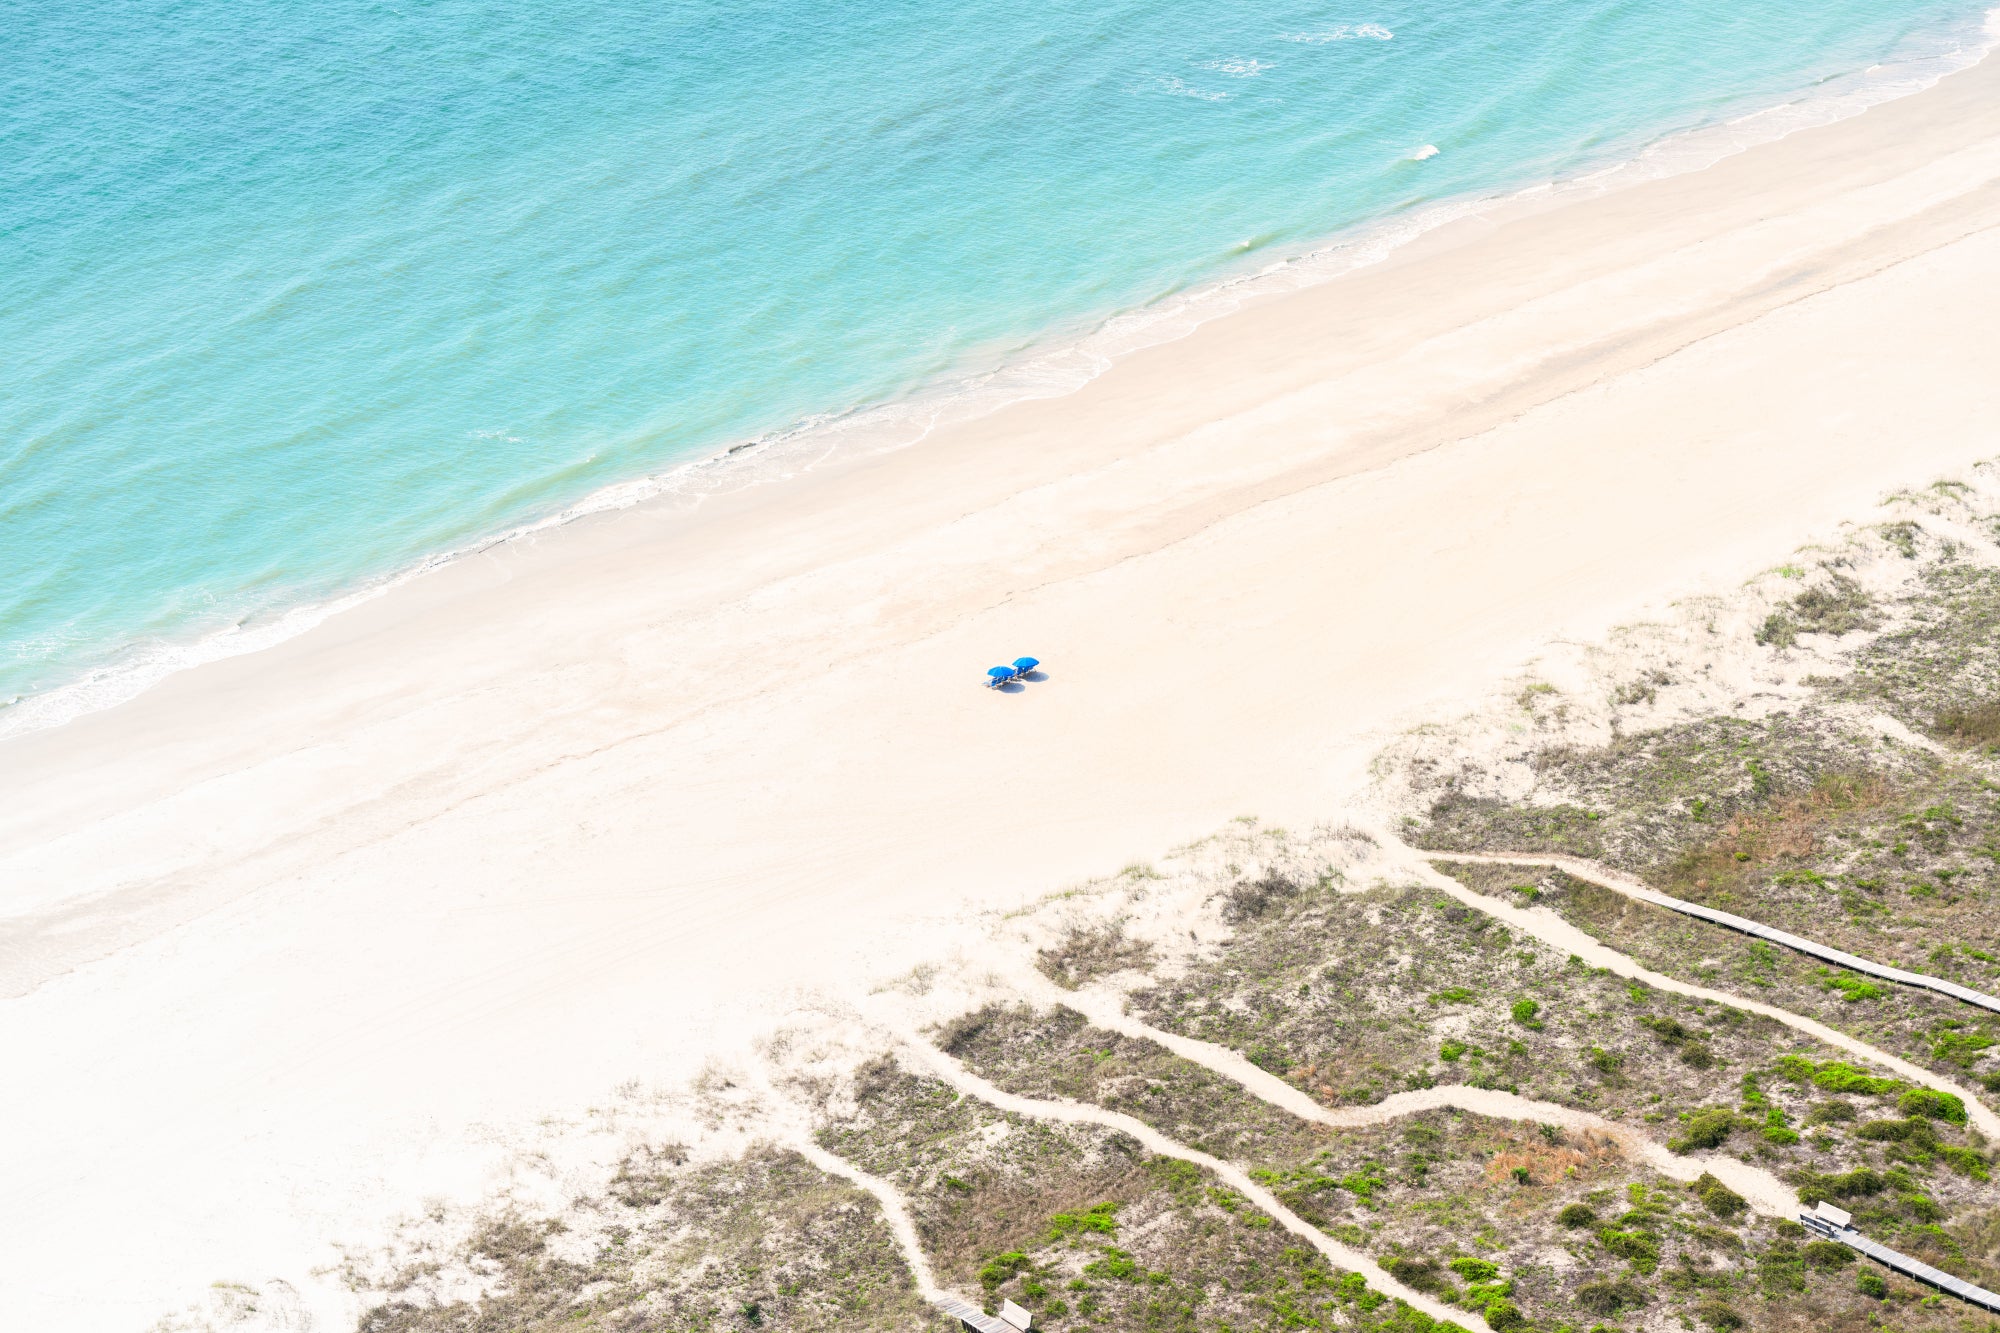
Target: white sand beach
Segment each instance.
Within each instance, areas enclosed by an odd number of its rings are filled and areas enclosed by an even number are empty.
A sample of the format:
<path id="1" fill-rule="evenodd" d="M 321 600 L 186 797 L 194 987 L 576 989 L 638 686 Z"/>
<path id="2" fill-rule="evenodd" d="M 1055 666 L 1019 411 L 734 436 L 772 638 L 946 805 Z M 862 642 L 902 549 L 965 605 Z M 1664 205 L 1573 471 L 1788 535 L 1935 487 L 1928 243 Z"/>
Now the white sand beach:
<path id="1" fill-rule="evenodd" d="M 289 1282 L 330 1330 L 346 1299 L 322 1267 L 425 1199 L 477 1193 L 511 1128 L 604 1103 L 621 1084 L 671 1082 L 757 1031 L 803 992 L 840 993 L 953 946 L 966 916 L 1153 856 L 1244 813 L 1283 823 L 1336 816 L 1383 738 L 1487 683 L 1552 637 L 1596 633 L 1682 595 L 1732 584 L 1872 511 L 1881 498 L 2000 452 L 2000 62 L 1986 62 L 1925 92 L 1668 179 L 1518 203 L 1441 229 L 1370 269 L 1254 305 L 1122 361 L 1074 395 L 1018 404 L 905 449 L 710 498 L 592 518 L 456 562 L 270 650 L 185 671 L 126 705 L 0 742 L 0 1280 L 19 1328 L 144 1329 L 215 1281 Z M 1024 653 L 1044 659 L 1049 675 L 1010 694 L 980 688 L 984 668 Z"/>

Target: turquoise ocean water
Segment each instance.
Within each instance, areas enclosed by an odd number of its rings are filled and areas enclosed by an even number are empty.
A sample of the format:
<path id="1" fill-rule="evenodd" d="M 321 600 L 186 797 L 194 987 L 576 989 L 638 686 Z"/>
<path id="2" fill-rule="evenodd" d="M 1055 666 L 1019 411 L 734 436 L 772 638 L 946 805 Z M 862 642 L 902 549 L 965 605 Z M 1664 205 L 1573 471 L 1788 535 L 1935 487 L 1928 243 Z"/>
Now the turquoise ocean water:
<path id="1" fill-rule="evenodd" d="M 969 3 L 405 0 L 16 0 L 0 30 L 0 698 L 0 725 L 46 723 L 124 695 L 171 666 L 289 632 L 310 606 L 741 443 L 772 439 L 875 405 L 1052 391 L 1085 377 L 1099 352 L 1062 352 L 1116 312 L 1171 309 L 1218 282 L 1269 269 L 1344 234 L 1378 236 L 1443 204 L 1599 170 L 1668 134 L 1789 102 L 1793 113 L 1918 87 L 1988 43 L 1981 0 L 1362 0 L 1330 6 L 1303 0 L 973 0 Z"/>

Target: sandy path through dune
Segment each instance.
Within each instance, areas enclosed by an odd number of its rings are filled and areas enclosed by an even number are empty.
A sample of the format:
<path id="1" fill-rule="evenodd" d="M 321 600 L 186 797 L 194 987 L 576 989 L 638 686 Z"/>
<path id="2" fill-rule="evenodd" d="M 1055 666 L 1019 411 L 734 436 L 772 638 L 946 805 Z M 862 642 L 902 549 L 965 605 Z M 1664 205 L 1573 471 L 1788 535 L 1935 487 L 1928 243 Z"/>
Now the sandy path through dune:
<path id="1" fill-rule="evenodd" d="M 1392 1094 L 1375 1105 L 1326 1107 L 1299 1088 L 1263 1070 L 1230 1048 L 1157 1029 L 1122 1012 L 1111 997 L 1079 991 L 1065 1001 L 1096 1025 L 1128 1037 L 1150 1041 L 1235 1082 L 1260 1099 L 1299 1118 L 1337 1128 L 1385 1124 L 1417 1112 L 1451 1107 L 1496 1119 L 1554 1125 L 1570 1131 L 1594 1134 L 1616 1143 L 1624 1155 L 1672 1179 L 1688 1183 L 1706 1171 L 1747 1199 L 1756 1211 L 1770 1217 L 1792 1218 L 1798 1210 L 1796 1194 L 1767 1171 L 1730 1157 L 1697 1158 L 1680 1155 L 1626 1126 L 1589 1112 L 1502 1091 L 1447 1084 Z"/>
<path id="2" fill-rule="evenodd" d="M 1126 1133 L 1155 1153 L 1195 1163 L 1217 1176 L 1337 1266 L 1364 1275 L 1372 1287 L 1400 1299 L 1447 1324 L 1463 1328 L 1463 1314 L 1403 1285 L 1366 1255 L 1340 1243 L 1298 1217 L 1237 1166 L 1180 1144 L 1131 1116 L 1083 1103 L 1046 1101 L 1008 1093 L 970 1071 L 947 1054 L 911 1035 L 904 1048 L 921 1067 L 963 1094 L 1025 1117 L 1075 1124 L 1092 1124 Z"/>
<path id="3" fill-rule="evenodd" d="M 800 1138 L 784 1144 L 798 1152 L 820 1170 L 855 1184 L 875 1197 L 924 1299 L 935 1303 L 941 1296 L 950 1294 L 937 1284 L 909 1213 L 908 1199 L 892 1183 L 865 1172 L 807 1138 Z"/>
<path id="4" fill-rule="evenodd" d="M 1882 964 L 1744 917 L 1676 899 L 1656 891 L 1597 862 L 1566 856 L 1542 856 L 1505 853 L 1432 853 L 1430 860 L 1502 865 L 1548 865 L 1642 903 L 1756 935 L 1802 953 L 1866 974 L 1944 995 L 1992 1012 L 2000 1012 L 2000 998 L 1945 980 Z"/>
<path id="5" fill-rule="evenodd" d="M 1653 971 L 1602 943 L 1546 908 L 1525 909 L 1475 892 L 1431 866 L 1423 853 L 1378 833 L 1382 845 L 1406 860 L 1400 868 L 1459 901 L 1557 949 L 1578 956 L 1587 963 L 1642 982 L 1651 987 L 1712 1002 L 1768 1017 L 1825 1043 L 1869 1060 L 1917 1085 L 1952 1094 L 1963 1102 L 1970 1122 L 1990 1139 L 2000 1138 L 2000 1116 L 1963 1086 L 1810 1018 L 1744 997 L 1684 982 Z"/>

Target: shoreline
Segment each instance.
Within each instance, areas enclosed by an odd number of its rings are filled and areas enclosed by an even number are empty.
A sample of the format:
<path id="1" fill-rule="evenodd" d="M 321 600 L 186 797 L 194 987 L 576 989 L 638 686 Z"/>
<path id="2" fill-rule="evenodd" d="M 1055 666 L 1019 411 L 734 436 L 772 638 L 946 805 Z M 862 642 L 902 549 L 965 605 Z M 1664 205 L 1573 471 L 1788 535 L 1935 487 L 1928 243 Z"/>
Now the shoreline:
<path id="1" fill-rule="evenodd" d="M 1355 222 L 1255 268 L 1224 272 L 1140 306 L 1111 312 L 1078 329 L 1050 330 L 983 368 L 962 367 L 898 400 L 853 406 L 815 415 L 767 436 L 746 440 L 593 490 L 549 512 L 426 555 L 405 567 L 369 577 L 341 591 L 289 606 L 273 606 L 226 628 L 186 638 L 134 641 L 125 659 L 86 668 L 71 680 L 0 703 L 0 742 L 128 703 L 175 674 L 273 647 L 452 564 L 515 542 L 531 541 L 601 515 L 634 509 L 683 510 L 739 486 L 790 482 L 834 459 L 864 457 L 920 446 L 936 430 L 970 424 L 1012 405 L 1076 392 L 1128 355 L 1191 335 L 1205 323 L 1395 260 L 1404 249 L 1466 224 L 1489 223 L 1708 168 L 1721 160 L 1806 130 L 1822 128 L 1935 88 L 1940 81 L 1982 62 L 2000 43 L 2000 9 L 1992 9 L 1974 33 L 1984 43 L 1948 52 L 1936 50 L 1819 79 L 1768 104 L 1753 96 L 1712 119 L 1610 146 L 1601 162 L 1578 164 L 1570 173 L 1435 200 L 1408 212 Z M 1033 382 L 1050 374 L 1064 381 L 1051 392 Z M 1736 138 L 1739 127 L 1790 118 Z M 1687 150 L 1694 156 L 1664 167 L 1658 160 Z M 1888 69 L 1903 77 L 1873 79 Z"/>
<path id="2" fill-rule="evenodd" d="M 1126 358 L 1071 396 L 1017 403 L 901 452 L 831 462 L 800 485 L 739 488 L 670 523 L 634 508 L 465 559 L 263 652 L 181 673 L 125 706 L 0 742 L 0 995 L 7 996 L 8 1288 L 67 1328 L 131 1327 L 208 1281 L 274 1274 L 305 1288 L 331 1248 L 423 1198 L 483 1189 L 504 1127 L 598 1105 L 609 1088 L 686 1077 L 789 1005 L 814 1003 L 962 944 L 961 921 L 1209 832 L 1237 814 L 1308 823 L 1354 800 L 1381 739 L 1564 634 L 1591 634 L 1771 562 L 1906 484 L 1920 485 L 1988 455 L 2000 397 L 1980 353 L 2000 331 L 2000 66 L 1990 60 L 1916 95 L 1728 157 L 1702 171 L 1441 230 L 1372 267 L 1248 309 Z M 977 688 L 984 666 L 1023 652 L 1045 658 L 1051 678 L 1010 696 Z M 66 1238 L 87 1227 L 131 1259 L 107 1279 Z"/>

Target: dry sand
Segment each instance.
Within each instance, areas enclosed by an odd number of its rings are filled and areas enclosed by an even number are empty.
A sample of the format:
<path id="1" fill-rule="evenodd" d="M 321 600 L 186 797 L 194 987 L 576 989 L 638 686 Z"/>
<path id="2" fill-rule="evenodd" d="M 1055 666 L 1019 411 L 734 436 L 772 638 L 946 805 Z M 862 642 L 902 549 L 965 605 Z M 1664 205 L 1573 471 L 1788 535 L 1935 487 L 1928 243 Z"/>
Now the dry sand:
<path id="1" fill-rule="evenodd" d="M 463 560 L 272 650 L 180 674 L 130 704 L 0 746 L 0 1281 L 9 1326 L 82 1330 L 143 1328 L 214 1281 L 290 1282 L 333 1329 L 344 1299 L 313 1267 L 422 1198 L 482 1189 L 512 1126 L 600 1101 L 626 1080 L 671 1081 L 765 1022 L 800 991 L 837 991 L 950 946 L 968 913 L 1153 854 L 1244 812 L 1295 822 L 1336 813 L 1386 730 L 1479 686 L 1552 635 L 1596 633 L 1670 597 L 1739 578 L 1913 485 L 2000 450 L 2000 63 L 1989 62 L 1921 94 L 1666 181 L 1457 223 L 1371 269 L 1248 309 L 1124 361 L 1071 397 L 1018 405 L 905 450 L 718 497 L 694 512 L 632 510 Z M 1008 695 L 978 688 L 984 667 L 1025 652 L 1048 660 L 1050 678 Z"/>

